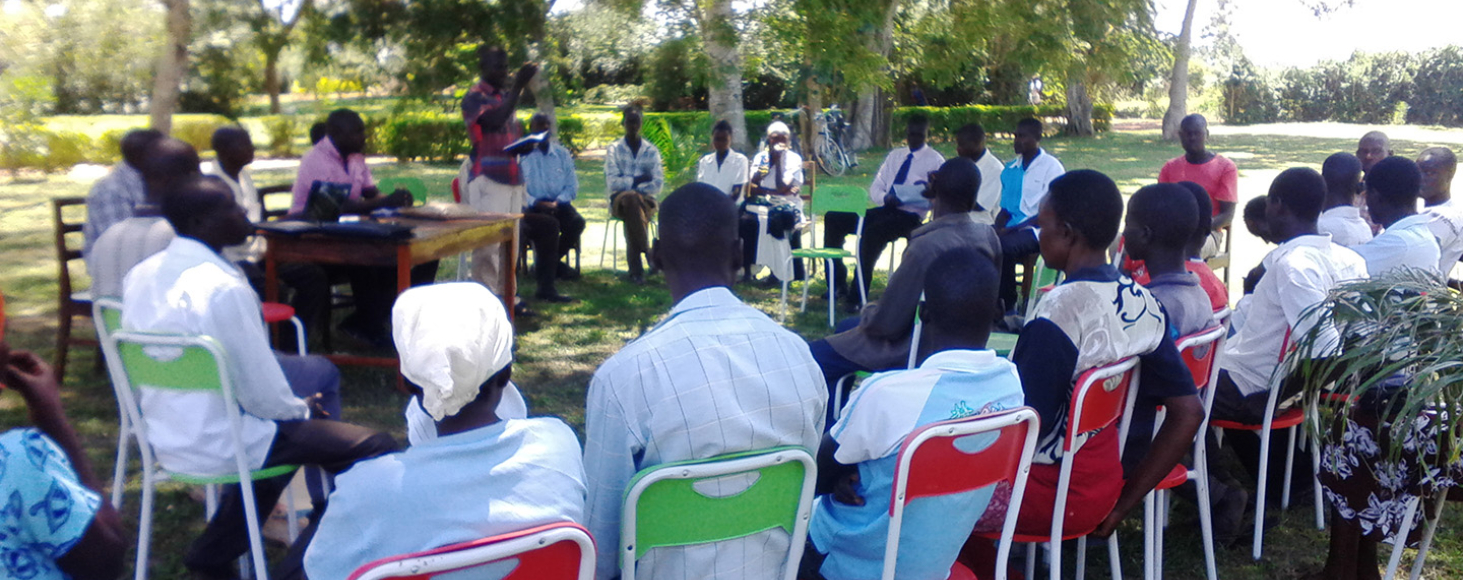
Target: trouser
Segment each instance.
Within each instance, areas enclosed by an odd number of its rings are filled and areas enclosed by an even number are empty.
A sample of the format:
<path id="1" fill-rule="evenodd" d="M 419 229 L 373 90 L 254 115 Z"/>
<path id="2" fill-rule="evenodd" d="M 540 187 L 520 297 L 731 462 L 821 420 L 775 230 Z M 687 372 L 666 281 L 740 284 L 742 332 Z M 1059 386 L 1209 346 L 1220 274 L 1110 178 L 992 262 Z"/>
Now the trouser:
<path id="1" fill-rule="evenodd" d="M 330 286 L 328 277 L 324 269 L 317 265 L 305 263 L 283 263 L 278 265 L 277 274 L 280 285 L 291 289 L 293 293 L 289 303 L 306 328 L 307 336 L 314 333 L 329 307 L 330 295 Z M 262 301 L 266 299 L 265 273 L 261 265 L 253 262 L 242 261 L 235 263 L 245 274 L 249 282 Z M 279 347 L 283 350 L 297 350 L 295 333 L 287 332 L 280 338 Z"/>
<path id="2" fill-rule="evenodd" d="M 328 414 L 327 418 L 338 421 L 342 420 L 342 408 L 339 390 L 340 378 L 339 370 L 333 363 L 321 356 L 302 356 L 276 352 L 276 358 L 294 394 L 302 398 L 320 395 L 320 407 Z M 311 501 L 315 503 L 322 503 L 329 493 L 318 477 L 307 477 L 306 482 Z"/>
<path id="3" fill-rule="evenodd" d="M 500 213 L 519 213 L 526 204 L 527 196 L 524 185 L 508 185 L 496 182 L 486 176 L 479 176 L 470 180 L 464 200 L 469 205 L 478 211 Z M 507 276 L 515 274 L 505 269 L 500 246 L 493 244 L 472 250 L 472 273 L 473 279 L 486 286 L 495 294 L 501 294 Z M 512 305 L 513 297 L 500 297 Z"/>
<path id="4" fill-rule="evenodd" d="M 1259 482 L 1261 440 L 1259 431 L 1225 430 L 1222 448 L 1231 450 L 1245 470 L 1244 474 L 1234 473 L 1220 457 L 1219 441 L 1210 433 L 1206 434 L 1211 478 L 1244 482 Z M 1223 420 L 1255 425 L 1262 423 L 1268 402 L 1269 390 L 1246 396 L 1241 393 L 1227 371 L 1221 368 L 1216 383 L 1210 420 Z M 1283 489 L 1283 478 L 1288 438 L 1281 432 L 1273 430 L 1268 461 L 1268 497 L 1277 502 Z M 1309 449 L 1305 451 L 1296 450 L 1292 488 L 1298 490 L 1310 488 Z M 1286 380 L 1278 399 L 1282 403 L 1300 391 L 1304 383 L 1296 380 Z"/>
<path id="5" fill-rule="evenodd" d="M 1015 309 L 1018 299 L 1016 276 L 1016 267 L 1031 256 L 1040 253 L 1040 247 L 1035 228 L 1023 228 L 1018 230 L 1008 231 L 1000 237 L 1002 252 L 1000 291 L 1000 297 L 1005 313 Z"/>
<path id="6" fill-rule="evenodd" d="M 866 295 L 875 266 L 887 245 L 900 238 L 908 239 L 912 232 L 922 224 L 922 218 L 917 214 L 890 207 L 878 207 L 867 210 L 864 217 L 863 231 L 860 236 L 858 254 L 863 286 L 862 292 Z M 857 233 L 857 214 L 841 212 L 829 212 L 825 217 L 825 247 L 841 248 L 846 235 Z M 836 262 L 834 275 L 835 283 L 842 287 L 846 284 L 847 270 L 844 264 Z M 858 300 L 860 288 L 854 287 L 843 294 L 851 301 Z"/>
<path id="7" fill-rule="evenodd" d="M 391 310 L 398 292 L 395 268 L 386 267 L 363 266 L 349 266 L 343 268 L 351 286 L 356 309 L 341 325 L 351 326 L 370 334 L 389 331 Z M 429 284 L 435 281 L 439 262 L 434 260 L 411 268 L 410 281 L 412 286 Z"/>
<path id="8" fill-rule="evenodd" d="M 540 213 L 524 213 L 520 222 L 521 232 L 532 244 L 535 254 L 535 272 L 538 285 L 537 293 L 541 296 L 557 295 L 556 282 L 558 260 L 560 256 L 560 223 L 551 215 Z"/>
<path id="9" fill-rule="evenodd" d="M 648 237 L 648 225 L 655 215 L 658 204 L 654 197 L 631 191 L 624 191 L 613 194 L 611 198 L 611 210 L 613 216 L 623 221 L 627 253 L 628 272 L 632 276 L 643 276 L 644 270 L 640 256 L 648 252 L 650 245 Z"/>
<path id="10" fill-rule="evenodd" d="M 749 273 L 756 262 L 760 230 L 760 220 L 756 214 L 744 211 L 740 214 L 739 233 L 742 241 L 743 255 L 743 266 Z M 800 232 L 795 230 L 790 230 L 784 234 L 792 250 L 801 249 L 802 242 Z M 805 276 L 805 267 L 802 259 L 793 259 L 794 280 L 803 280 Z"/>
<path id="11" fill-rule="evenodd" d="M 581 237 L 586 227 L 586 221 L 569 202 L 560 202 L 552 209 L 543 209 L 530 204 L 525 213 L 547 215 L 551 216 L 557 221 L 559 230 L 557 258 L 565 258 L 570 250 L 580 248 Z"/>
<path id="12" fill-rule="evenodd" d="M 277 432 L 264 461 L 264 467 L 290 464 L 319 466 L 332 475 L 344 471 L 359 461 L 398 450 L 397 441 L 385 433 L 328 418 L 277 422 Z M 201 536 L 193 542 L 185 556 L 185 565 L 191 570 L 224 577 L 230 576 L 232 563 L 250 548 L 241 493 L 237 484 L 225 488 L 217 511 Z M 322 383 L 338 385 L 338 374 L 327 361 L 322 366 L 318 357 L 297 358 L 284 355 L 279 358 L 296 395 L 308 395 L 308 389 L 322 388 Z M 292 478 L 293 473 L 253 482 L 258 521 L 264 522 Z M 309 525 L 277 568 L 276 577 L 288 576 L 291 570 L 298 572 L 304 551 L 325 508 L 325 501 L 315 502 Z M 338 388 L 322 400 L 323 406 L 332 404 L 339 413 Z M 302 374 L 301 368 L 311 370 Z"/>
<path id="13" fill-rule="evenodd" d="M 828 405 L 825 418 L 825 430 L 831 430 L 841 409 L 835 408 L 835 392 L 842 377 L 857 372 L 870 372 L 889 369 L 873 369 L 849 359 L 840 354 L 824 338 L 809 343 L 810 352 L 822 371 L 828 392 Z M 848 331 L 858 327 L 860 318 L 856 316 L 844 319 L 837 324 L 834 334 Z"/>

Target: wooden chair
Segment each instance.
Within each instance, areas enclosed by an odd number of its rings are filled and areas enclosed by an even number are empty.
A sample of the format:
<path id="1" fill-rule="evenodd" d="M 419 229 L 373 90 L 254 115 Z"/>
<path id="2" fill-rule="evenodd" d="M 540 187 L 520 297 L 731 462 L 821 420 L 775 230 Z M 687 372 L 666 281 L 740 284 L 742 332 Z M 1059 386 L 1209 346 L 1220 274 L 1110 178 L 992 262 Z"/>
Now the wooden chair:
<path id="1" fill-rule="evenodd" d="M 1227 288 L 1230 284 L 1230 279 L 1233 225 L 1227 225 L 1216 231 L 1223 231 L 1222 251 L 1211 257 L 1206 260 L 1207 265 L 1213 270 L 1224 269 L 1222 278 Z"/>
<path id="2" fill-rule="evenodd" d="M 66 197 L 52 199 L 54 240 L 58 262 L 58 293 L 56 351 L 53 365 L 58 382 L 64 382 L 69 347 L 73 345 L 99 347 L 99 343 L 96 339 L 72 336 L 73 319 L 79 316 L 88 318 L 92 317 L 92 299 L 89 292 L 75 290 L 71 276 L 71 262 L 83 259 L 81 249 L 73 249 L 68 242 L 67 234 L 77 234 L 72 238 L 77 238 L 81 235 L 84 219 L 72 222 L 65 221 L 66 207 L 78 206 L 85 207 L 85 197 Z"/>
<path id="3" fill-rule="evenodd" d="M 267 201 L 270 195 L 285 194 L 292 194 L 292 184 L 286 183 L 256 189 L 262 209 L 263 207 L 262 217 L 265 221 L 269 221 L 279 219 L 288 214 L 289 204 L 285 205 L 284 209 L 278 209 L 270 210 Z"/>

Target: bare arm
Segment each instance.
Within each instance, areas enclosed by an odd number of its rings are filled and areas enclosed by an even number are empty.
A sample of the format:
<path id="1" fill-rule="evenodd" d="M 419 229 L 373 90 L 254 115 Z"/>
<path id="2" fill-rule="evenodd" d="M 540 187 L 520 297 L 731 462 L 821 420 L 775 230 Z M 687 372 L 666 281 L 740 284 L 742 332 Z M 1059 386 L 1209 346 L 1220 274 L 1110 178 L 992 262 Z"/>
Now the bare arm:
<path id="1" fill-rule="evenodd" d="M 1163 399 L 1167 415 L 1152 444 L 1148 453 L 1125 484 L 1114 508 L 1092 535 L 1107 538 L 1132 509 L 1138 506 L 1145 496 L 1161 482 L 1191 447 L 1194 437 L 1203 419 L 1203 409 L 1196 394 Z"/>
<path id="2" fill-rule="evenodd" d="M 1220 201 L 1218 203 L 1219 212 L 1213 216 L 1213 229 L 1217 230 L 1231 224 L 1235 215 L 1237 206 L 1236 202 Z"/>

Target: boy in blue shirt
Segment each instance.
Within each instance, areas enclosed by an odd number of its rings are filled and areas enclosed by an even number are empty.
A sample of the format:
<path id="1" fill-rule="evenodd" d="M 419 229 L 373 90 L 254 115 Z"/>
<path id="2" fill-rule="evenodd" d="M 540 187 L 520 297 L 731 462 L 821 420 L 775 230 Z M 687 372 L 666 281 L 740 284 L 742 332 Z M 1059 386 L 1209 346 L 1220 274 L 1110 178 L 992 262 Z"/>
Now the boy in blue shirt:
<path id="1" fill-rule="evenodd" d="M 873 375 L 854 392 L 842 416 L 825 438 L 819 454 L 819 493 L 809 531 L 809 540 L 800 577 L 834 580 L 875 580 L 881 577 L 894 475 L 901 444 L 910 433 L 929 423 L 1007 410 L 1024 404 L 1014 365 L 985 348 L 996 307 L 999 273 L 991 258 L 966 247 L 944 253 L 924 277 L 926 303 L 920 314 L 924 324 L 917 368 Z M 944 580 L 974 526 L 991 502 L 995 485 L 969 492 L 915 500 L 905 511 L 896 576 L 902 580 Z"/>

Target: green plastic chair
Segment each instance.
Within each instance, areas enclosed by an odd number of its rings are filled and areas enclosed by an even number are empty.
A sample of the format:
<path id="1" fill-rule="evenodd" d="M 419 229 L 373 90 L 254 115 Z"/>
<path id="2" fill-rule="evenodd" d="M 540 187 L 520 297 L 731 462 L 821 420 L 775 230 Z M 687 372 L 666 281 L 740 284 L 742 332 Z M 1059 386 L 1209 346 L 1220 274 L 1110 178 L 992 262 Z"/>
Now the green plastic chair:
<path id="1" fill-rule="evenodd" d="M 422 179 L 414 177 L 398 177 L 382 179 L 377 183 L 378 189 L 382 194 L 388 194 L 399 188 L 405 189 L 411 192 L 412 196 L 417 202 L 424 203 L 428 200 L 428 189 L 425 183 Z"/>
<path id="2" fill-rule="evenodd" d="M 153 502 L 157 481 L 166 479 L 208 487 L 206 516 L 211 519 L 216 509 L 216 486 L 271 478 L 293 473 L 299 466 L 283 465 L 256 470 L 250 470 L 243 452 L 241 413 L 227 373 L 227 358 L 218 343 L 209 337 L 119 331 L 111 333 L 101 341 L 103 350 L 119 401 L 127 415 L 132 434 L 138 441 L 143 471 L 142 497 L 135 578 L 145 580 L 147 576 Z M 169 471 L 156 461 L 134 385 L 144 385 L 150 388 L 199 392 L 216 392 L 222 397 L 235 447 L 236 471 L 212 474 L 189 474 Z M 257 578 L 266 579 L 268 570 L 252 485 L 240 485 L 251 548 L 252 562 Z M 103 301 L 98 307 L 107 318 L 119 323 L 121 310 L 115 301 Z M 178 354 L 166 360 L 159 360 L 145 350 L 154 348 L 167 349 L 169 355 Z"/>
<path id="3" fill-rule="evenodd" d="M 816 234 L 817 218 L 831 212 L 843 212 L 856 214 L 859 218 L 857 231 L 861 231 L 865 213 L 868 208 L 867 191 L 855 186 L 824 186 L 817 189 L 812 197 L 811 206 L 810 232 L 815 244 L 818 239 Z M 831 278 L 835 260 L 854 259 L 860 288 L 863 286 L 861 268 L 857 268 L 858 258 L 856 254 L 840 248 L 810 248 L 792 250 L 789 261 L 797 259 L 823 260 L 825 264 L 825 277 L 829 279 L 829 314 L 828 321 L 830 329 L 835 326 L 836 290 Z M 789 282 L 784 279 L 782 285 L 780 322 L 785 322 L 787 311 L 787 294 Z M 806 311 L 810 280 L 804 280 L 801 311 Z M 867 299 L 861 294 L 861 304 Z"/>
<path id="4" fill-rule="evenodd" d="M 1033 282 L 1028 293 L 1024 298 L 1024 317 L 1029 320 L 1034 312 L 1034 307 L 1042 295 L 1042 289 L 1059 284 L 1062 278 L 1062 271 L 1046 267 L 1043 259 L 1039 255 L 1030 274 L 1033 278 Z M 1019 333 L 992 332 L 988 340 L 987 346 L 1001 356 L 1009 357 L 1017 341 Z"/>
<path id="5" fill-rule="evenodd" d="M 777 528 L 785 530 L 791 536 L 782 580 L 795 580 L 811 516 L 816 477 L 816 465 L 811 455 L 800 447 L 786 446 L 771 449 L 730 454 L 708 459 L 669 463 L 641 470 L 629 484 L 624 501 L 620 543 L 621 580 L 635 580 L 636 562 L 653 548 L 707 544 L 740 538 Z M 708 497 L 693 488 L 696 483 L 728 476 L 756 472 L 758 478 L 744 491 L 726 497 Z"/>

